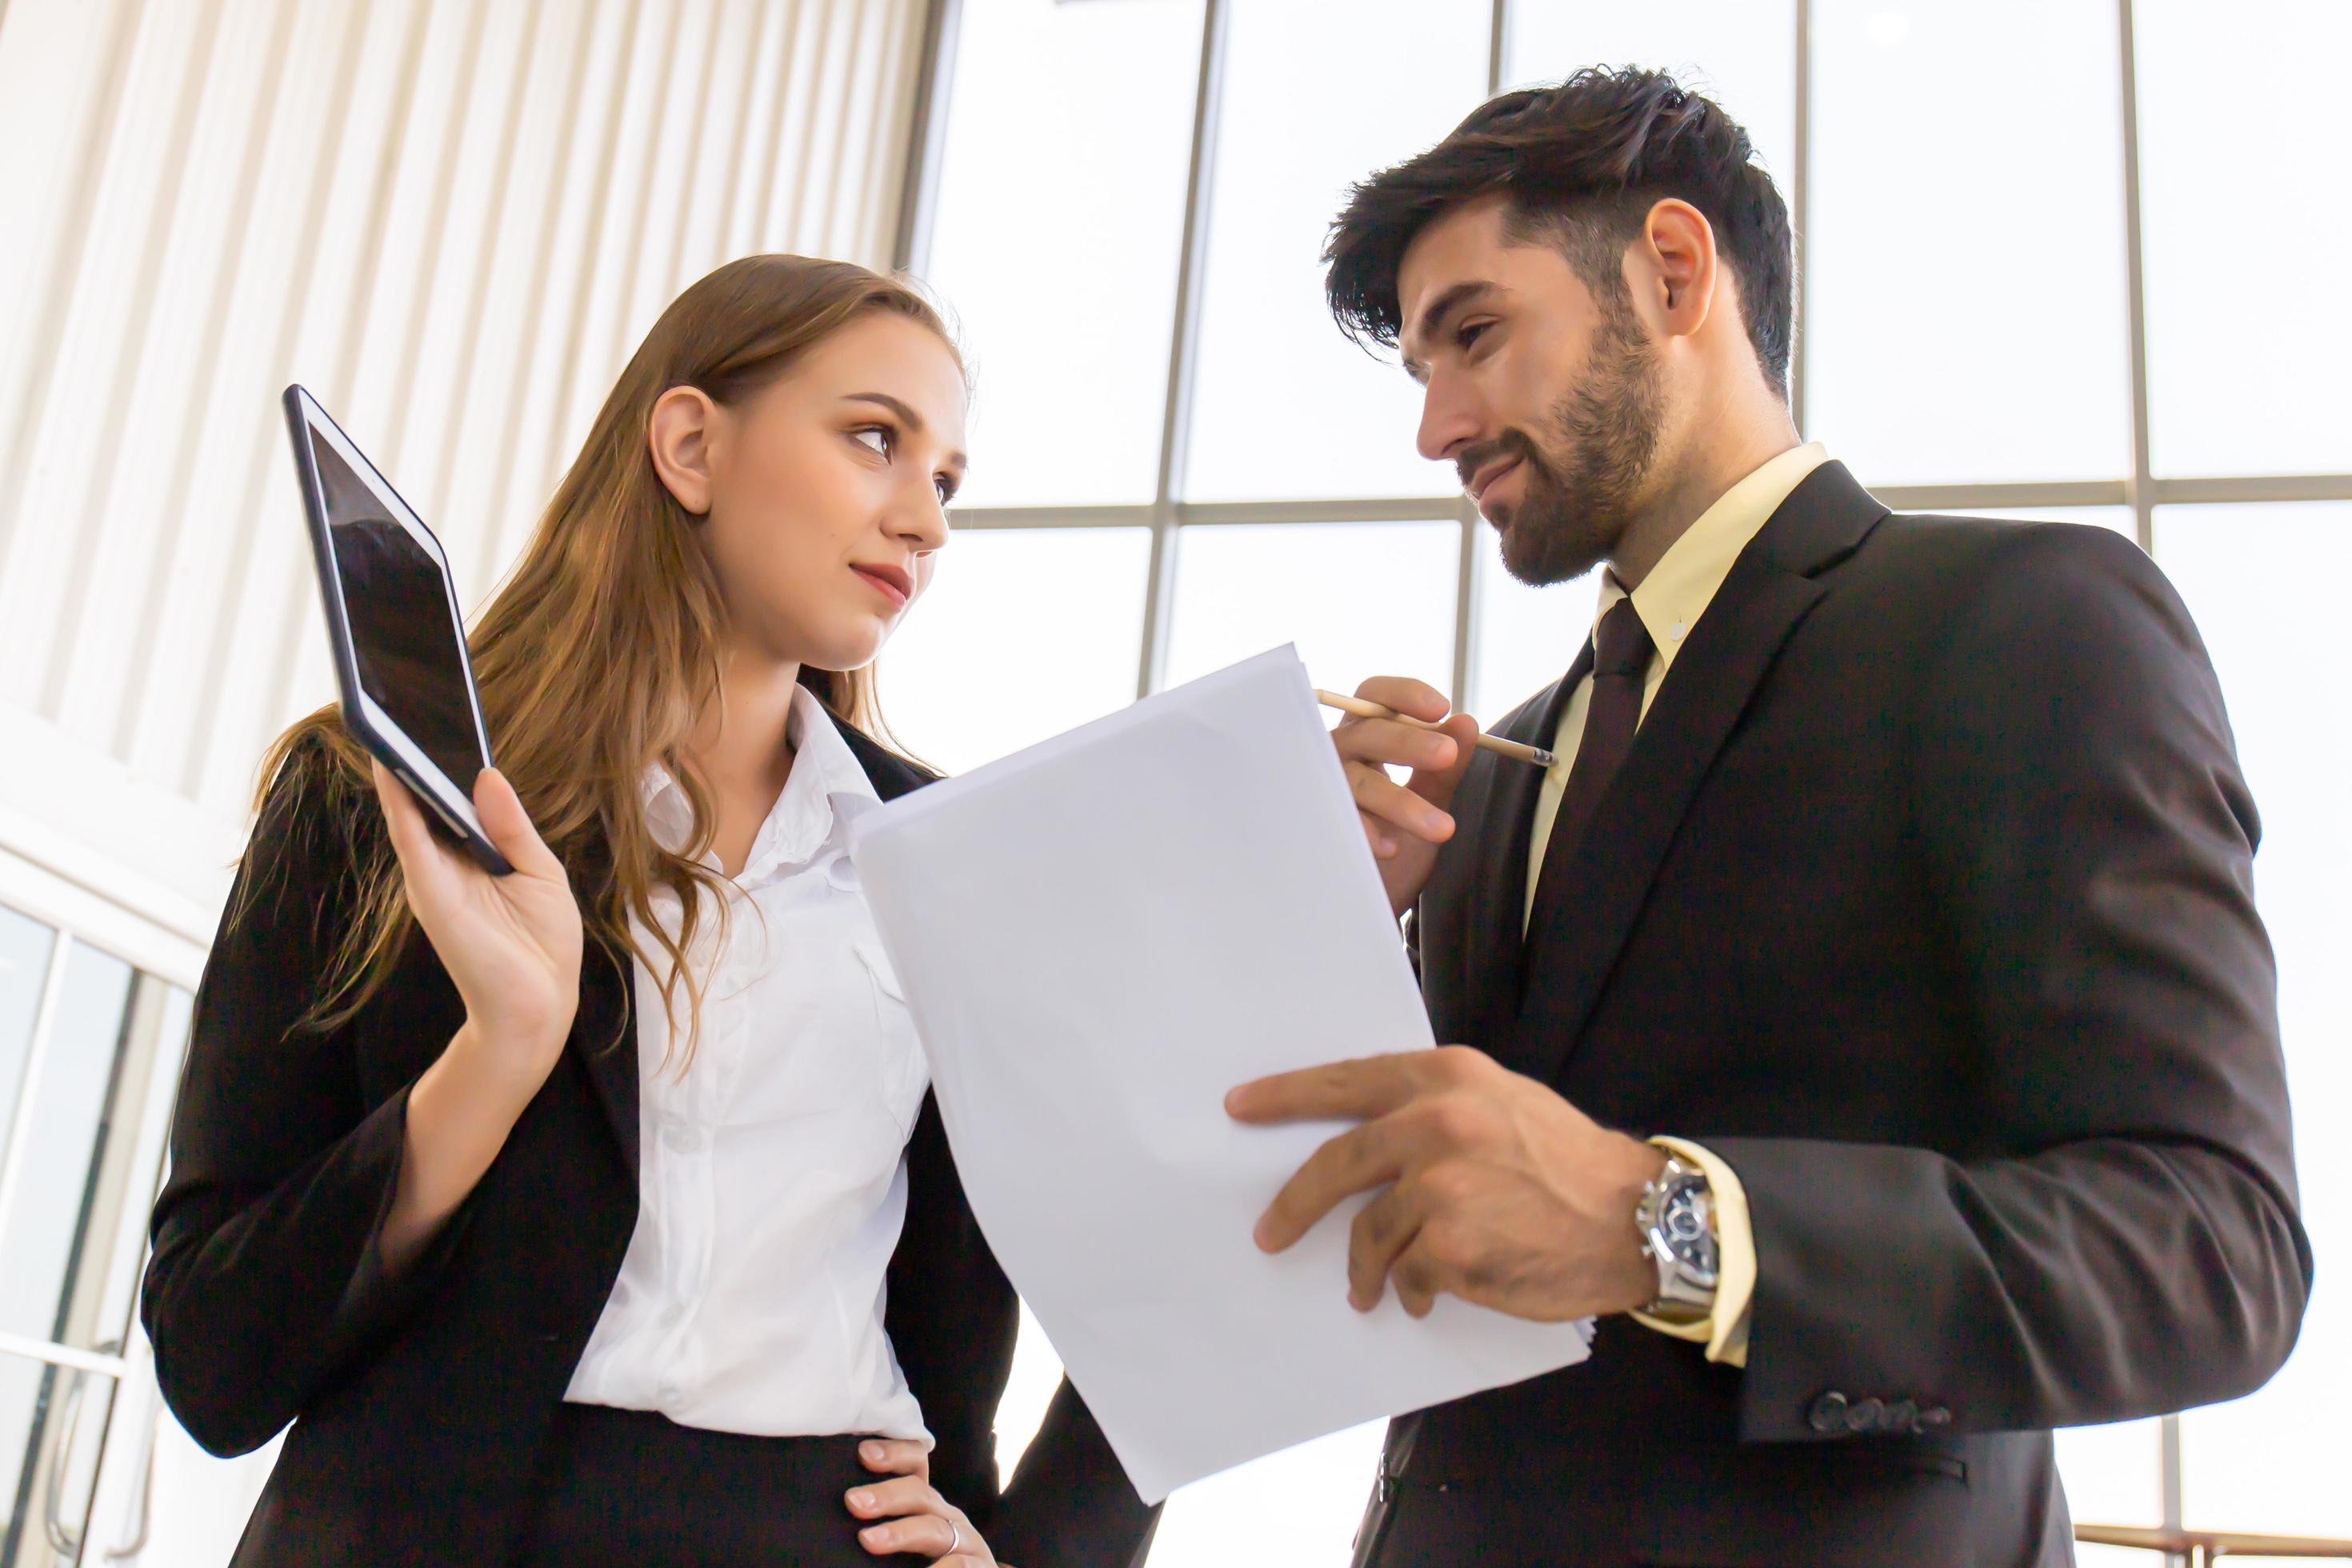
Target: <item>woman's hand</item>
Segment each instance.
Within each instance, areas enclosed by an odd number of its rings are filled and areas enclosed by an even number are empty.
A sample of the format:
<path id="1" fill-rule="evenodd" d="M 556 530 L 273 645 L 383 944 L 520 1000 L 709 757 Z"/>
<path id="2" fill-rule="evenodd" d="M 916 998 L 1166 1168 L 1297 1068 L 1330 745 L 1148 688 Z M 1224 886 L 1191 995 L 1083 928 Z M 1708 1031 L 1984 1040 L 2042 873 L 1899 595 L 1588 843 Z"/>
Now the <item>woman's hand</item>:
<path id="1" fill-rule="evenodd" d="M 851 1489 L 845 1496 L 850 1511 L 861 1520 L 878 1521 L 858 1531 L 861 1544 L 874 1556 L 913 1553 L 960 1568 L 1012 1568 L 997 1560 L 965 1514 L 944 1500 L 929 1484 L 929 1454 L 922 1444 L 908 1440 L 867 1439 L 859 1445 L 859 1459 L 869 1469 L 894 1479 Z"/>
<path id="2" fill-rule="evenodd" d="M 402 871 L 408 903 L 463 999 L 468 1015 L 446 1048 L 408 1090 L 403 1163 L 379 1240 L 385 1269 L 402 1271 L 484 1176 L 516 1122 L 558 1062 L 576 1010 L 583 947 L 582 918 L 562 866 L 541 841 L 510 785 L 497 773 L 485 769 L 475 784 L 475 807 L 489 838 L 515 869 L 496 878 L 432 836 L 420 804 L 377 763 L 373 780 Z"/>
<path id="3" fill-rule="evenodd" d="M 493 876 L 432 834 L 419 802 L 379 763 L 373 763 L 374 782 L 403 873 L 408 903 L 467 1006 L 468 1047 L 486 1054 L 483 1065 L 527 1103 L 552 1068 L 570 1030 L 578 1002 L 583 924 L 563 866 L 541 840 L 510 784 L 495 770 L 483 770 L 474 784 L 474 805 L 487 835 L 515 868 L 508 877 Z"/>

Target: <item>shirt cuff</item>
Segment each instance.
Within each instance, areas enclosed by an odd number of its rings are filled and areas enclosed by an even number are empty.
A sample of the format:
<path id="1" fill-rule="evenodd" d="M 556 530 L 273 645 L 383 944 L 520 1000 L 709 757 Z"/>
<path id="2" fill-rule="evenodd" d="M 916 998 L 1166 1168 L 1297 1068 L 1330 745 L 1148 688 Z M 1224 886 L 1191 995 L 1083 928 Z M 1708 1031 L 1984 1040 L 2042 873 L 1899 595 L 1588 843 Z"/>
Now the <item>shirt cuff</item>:
<path id="1" fill-rule="evenodd" d="M 1730 1166 L 1702 1145 L 1667 1137 L 1651 1138 L 1651 1144 L 1701 1169 L 1710 1187 L 1718 1253 L 1718 1284 L 1712 1312 L 1707 1318 L 1686 1323 L 1673 1323 L 1636 1310 L 1632 1316 L 1654 1331 L 1705 1344 L 1707 1360 L 1745 1368 L 1757 1265 L 1751 1220 L 1743 1186 Z"/>

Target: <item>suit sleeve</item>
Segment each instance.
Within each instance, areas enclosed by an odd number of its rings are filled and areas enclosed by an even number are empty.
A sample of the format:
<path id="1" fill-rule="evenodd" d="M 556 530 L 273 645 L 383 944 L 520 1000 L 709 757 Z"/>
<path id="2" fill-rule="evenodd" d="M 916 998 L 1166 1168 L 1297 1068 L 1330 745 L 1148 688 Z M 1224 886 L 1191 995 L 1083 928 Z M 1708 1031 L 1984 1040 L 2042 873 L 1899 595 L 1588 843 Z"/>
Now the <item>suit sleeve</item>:
<path id="1" fill-rule="evenodd" d="M 396 1279 L 381 1269 L 379 1237 L 403 1160 L 406 1090 L 370 1106 L 360 1087 L 350 1026 L 323 1031 L 299 1025 L 319 991 L 344 917 L 352 839 L 323 781 L 330 764 L 321 749 L 309 746 L 291 757 L 266 799 L 195 999 L 190 1042 L 170 1135 L 170 1175 L 155 1206 L 142 1308 L 162 1391 L 173 1412 L 203 1447 L 225 1457 L 262 1446 L 414 1304 L 444 1264 L 468 1212 L 463 1209 Z"/>
<path id="2" fill-rule="evenodd" d="M 1142 1563 L 1159 1520 L 1160 1508 L 1144 1505 L 1074 1385 L 1063 1379 L 1035 1437 L 1025 1451 L 996 1510 L 989 1533 L 990 1546 L 1000 1558 L 1024 1568 L 1127 1568 Z"/>
<path id="3" fill-rule="evenodd" d="M 1944 971 L 1982 1057 L 1967 1147 L 1950 1151 L 1728 1136 L 1707 1141 L 1745 1185 L 1758 1256 L 1740 1427 L 1748 1440 L 1807 1440 L 1844 1435 L 1814 1402 L 1829 1391 L 1930 1413 L 1925 1426 L 1954 1433 L 2039 1428 L 2132 1418 L 2241 1395 L 2263 1384 L 2294 1347 L 2313 1273 L 2296 1203 L 2273 956 L 2252 898 L 2256 823 L 2213 671 L 2183 605 L 2141 552 L 2101 529 L 2048 524 L 2004 539 L 1921 671 L 1914 713 L 1912 807 L 1924 892 L 1941 929 L 1921 965 Z"/>

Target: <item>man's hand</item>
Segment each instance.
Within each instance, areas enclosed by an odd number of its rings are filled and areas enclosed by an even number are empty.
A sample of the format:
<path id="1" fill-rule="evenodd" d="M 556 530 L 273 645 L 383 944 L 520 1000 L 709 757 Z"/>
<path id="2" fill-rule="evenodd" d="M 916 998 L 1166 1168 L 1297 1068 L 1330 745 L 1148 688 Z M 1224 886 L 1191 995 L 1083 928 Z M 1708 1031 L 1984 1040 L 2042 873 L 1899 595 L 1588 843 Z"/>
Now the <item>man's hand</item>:
<path id="1" fill-rule="evenodd" d="M 1386 719 L 1344 718 L 1332 734 L 1393 910 L 1400 915 L 1410 907 L 1433 869 L 1439 846 L 1453 836 L 1455 823 L 1446 809 L 1472 754 L 1480 728 L 1468 714 L 1450 714 L 1447 698 L 1422 681 L 1400 677 L 1376 677 L 1360 684 L 1355 695 L 1411 717 L 1445 724 L 1444 735 Z M 1412 769 L 1405 784 L 1391 780 L 1383 763 Z"/>
<path id="2" fill-rule="evenodd" d="M 1255 1239 L 1269 1253 L 1287 1248 L 1352 1193 L 1387 1186 L 1354 1220 L 1349 1256 L 1349 1300 L 1360 1311 L 1376 1307 L 1391 1278 L 1408 1313 L 1424 1317 L 1440 1291 L 1531 1321 L 1563 1321 L 1639 1309 L 1654 1296 L 1657 1277 L 1632 1218 L 1641 1190 L 1664 1165 L 1659 1150 L 1597 1124 L 1542 1083 L 1507 1070 L 1474 1048 L 1459 1046 L 1336 1063 L 1260 1079 L 1232 1090 L 1225 1104 L 1235 1119 L 1255 1124 L 1346 1116 L 1363 1123 L 1328 1141 L 1286 1184 L 1257 1224 Z"/>

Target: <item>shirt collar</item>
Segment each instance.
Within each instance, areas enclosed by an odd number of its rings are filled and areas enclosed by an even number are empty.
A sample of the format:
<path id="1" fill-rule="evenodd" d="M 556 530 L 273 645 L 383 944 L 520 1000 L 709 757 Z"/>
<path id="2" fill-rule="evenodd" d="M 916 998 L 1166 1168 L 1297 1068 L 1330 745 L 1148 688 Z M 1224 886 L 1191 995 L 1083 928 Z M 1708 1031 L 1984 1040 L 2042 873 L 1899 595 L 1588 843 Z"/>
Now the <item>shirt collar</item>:
<path id="1" fill-rule="evenodd" d="M 836 837 L 837 821 L 879 801 L 873 785 L 821 701 L 806 687 L 794 687 L 785 736 L 796 753 L 787 782 L 760 828 L 738 880 L 748 883 L 783 865 L 809 864 Z M 656 841 L 674 854 L 682 848 L 692 819 L 684 792 L 668 770 L 656 763 L 648 766 L 641 783 L 647 823 Z"/>
<path id="2" fill-rule="evenodd" d="M 1766 461 L 1726 491 L 1674 542 L 1630 597 L 1656 650 L 1658 672 L 1662 675 L 1725 581 L 1741 553 L 1797 486 L 1829 457 L 1821 442 L 1790 448 Z M 1596 636 L 1599 618 L 1629 595 L 1612 572 L 1604 569 L 1595 613 Z"/>

